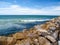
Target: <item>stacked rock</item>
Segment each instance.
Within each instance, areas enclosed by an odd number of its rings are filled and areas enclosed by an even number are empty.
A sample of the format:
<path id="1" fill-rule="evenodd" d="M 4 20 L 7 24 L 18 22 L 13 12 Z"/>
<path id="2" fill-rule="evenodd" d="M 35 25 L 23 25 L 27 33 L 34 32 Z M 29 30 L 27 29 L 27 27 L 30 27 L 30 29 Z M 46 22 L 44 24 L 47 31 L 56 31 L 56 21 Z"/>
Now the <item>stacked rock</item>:
<path id="1" fill-rule="evenodd" d="M 7 36 L 0 36 L 0 45 L 58 45 L 60 43 L 58 43 L 60 39 L 60 17 L 56 18 L 55 18 L 45 23 L 46 24 L 37 25 L 32 28 L 28 30 L 28 29 L 23 30 L 22 32 L 18 32 L 14 34 L 12 34 L 6 37 Z"/>

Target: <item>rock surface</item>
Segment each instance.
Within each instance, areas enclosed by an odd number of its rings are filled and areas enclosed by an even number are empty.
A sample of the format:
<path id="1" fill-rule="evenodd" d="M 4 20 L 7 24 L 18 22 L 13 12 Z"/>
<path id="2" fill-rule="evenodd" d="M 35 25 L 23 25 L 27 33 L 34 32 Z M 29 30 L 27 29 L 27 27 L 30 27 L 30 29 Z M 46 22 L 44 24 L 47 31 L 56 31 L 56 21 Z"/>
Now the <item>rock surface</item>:
<path id="1" fill-rule="evenodd" d="M 27 29 L 22 31 L 23 32 L 18 32 L 14 34 L 12 34 L 6 37 L 7 36 L 0 36 L 0 45 L 58 45 L 57 42 L 58 44 L 58 40 L 60 40 L 60 17 L 59 17 L 52 19 L 44 24 L 34 26 L 34 27 L 28 30 Z"/>

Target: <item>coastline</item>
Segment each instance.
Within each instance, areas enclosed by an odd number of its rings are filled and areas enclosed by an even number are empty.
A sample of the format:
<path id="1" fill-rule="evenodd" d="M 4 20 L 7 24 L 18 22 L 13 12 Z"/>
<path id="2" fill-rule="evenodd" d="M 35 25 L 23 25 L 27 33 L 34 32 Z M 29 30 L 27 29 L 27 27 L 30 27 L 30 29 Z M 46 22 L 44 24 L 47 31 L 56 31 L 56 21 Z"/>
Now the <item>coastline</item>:
<path id="1" fill-rule="evenodd" d="M 43 24 L 34 26 L 33 28 L 29 29 L 30 30 L 25 29 L 21 32 L 17 32 L 17 33 L 6 36 L 0 36 L 1 41 L 0 39 L 0 45 L 50 45 L 55 44 L 53 45 L 58 45 L 58 39 L 59 41 L 58 36 L 58 34 L 60 31 L 59 27 L 60 29 L 60 17 L 56 17 L 58 18 L 54 18 Z"/>
<path id="2" fill-rule="evenodd" d="M 23 30 L 24 29 L 29 29 L 36 25 L 39 25 L 44 23 L 49 20 L 53 18 L 57 17 L 59 16 L 52 16 L 54 15 L 50 16 L 38 15 L 0 15 L 0 35 L 2 36 L 3 35 L 7 35 L 15 33 Z"/>

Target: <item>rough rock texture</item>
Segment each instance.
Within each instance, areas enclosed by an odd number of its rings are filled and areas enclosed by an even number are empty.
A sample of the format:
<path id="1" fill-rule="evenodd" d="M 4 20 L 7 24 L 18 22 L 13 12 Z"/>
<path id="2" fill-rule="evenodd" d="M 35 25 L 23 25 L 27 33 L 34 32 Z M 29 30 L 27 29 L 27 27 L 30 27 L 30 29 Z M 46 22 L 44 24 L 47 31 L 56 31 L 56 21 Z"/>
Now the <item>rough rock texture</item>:
<path id="1" fill-rule="evenodd" d="M 12 37 L 7 37 L 7 45 L 14 45 L 16 43 L 16 39 Z"/>
<path id="2" fill-rule="evenodd" d="M 39 44 L 42 45 L 52 45 L 47 39 L 43 37 L 39 37 Z"/>
<path id="3" fill-rule="evenodd" d="M 0 45 L 6 45 L 7 43 L 7 39 L 6 41 L 7 37 L 3 36 L 0 36 Z"/>
<path id="4" fill-rule="evenodd" d="M 0 36 L 0 45 L 14 45 L 16 41 L 17 40 L 12 37 Z"/>
<path id="5" fill-rule="evenodd" d="M 52 19 L 44 24 L 34 26 L 34 27 L 28 30 L 26 29 L 21 32 L 18 32 L 14 34 L 12 34 L 6 37 L 7 36 L 0 36 L 0 45 L 58 45 L 58 40 L 60 40 L 60 17 L 58 17 L 53 19 Z"/>

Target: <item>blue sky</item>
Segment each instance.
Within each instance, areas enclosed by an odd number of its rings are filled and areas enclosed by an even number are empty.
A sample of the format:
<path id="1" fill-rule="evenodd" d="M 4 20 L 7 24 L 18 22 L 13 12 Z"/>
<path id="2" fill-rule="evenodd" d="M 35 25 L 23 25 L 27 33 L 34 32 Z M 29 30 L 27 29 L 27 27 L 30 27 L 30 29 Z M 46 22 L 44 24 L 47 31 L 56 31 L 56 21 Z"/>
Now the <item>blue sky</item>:
<path id="1" fill-rule="evenodd" d="M 27 14 L 32 15 L 60 15 L 60 0 L 0 0 L 0 15 L 29 15 Z"/>

